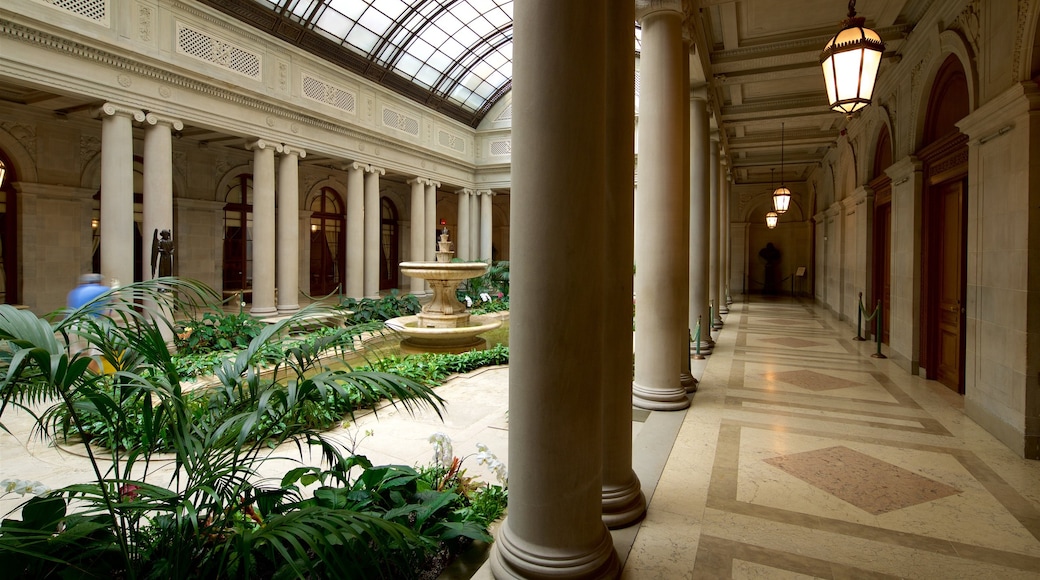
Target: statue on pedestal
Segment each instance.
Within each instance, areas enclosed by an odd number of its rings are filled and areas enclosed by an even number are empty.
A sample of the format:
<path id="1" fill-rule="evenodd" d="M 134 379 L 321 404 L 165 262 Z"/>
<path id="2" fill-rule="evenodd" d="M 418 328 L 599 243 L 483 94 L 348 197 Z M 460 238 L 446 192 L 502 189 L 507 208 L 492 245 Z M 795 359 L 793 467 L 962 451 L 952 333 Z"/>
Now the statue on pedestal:
<path id="1" fill-rule="evenodd" d="M 152 278 L 156 277 L 157 269 L 159 277 L 167 277 L 173 275 L 173 256 L 175 249 L 171 231 L 166 229 L 159 231 L 157 228 L 153 233 L 151 261 L 151 270 Z"/>

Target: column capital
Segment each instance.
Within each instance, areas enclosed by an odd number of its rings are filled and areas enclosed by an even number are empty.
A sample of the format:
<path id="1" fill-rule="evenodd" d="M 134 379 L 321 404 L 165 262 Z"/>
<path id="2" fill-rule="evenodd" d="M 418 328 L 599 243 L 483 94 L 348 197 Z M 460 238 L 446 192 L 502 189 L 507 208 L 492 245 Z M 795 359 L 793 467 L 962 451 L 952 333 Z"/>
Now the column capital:
<path id="1" fill-rule="evenodd" d="M 247 142 L 245 146 L 246 149 L 252 151 L 262 150 L 268 148 L 272 149 L 276 152 L 282 152 L 282 145 L 278 143 L 269 142 L 262 139 L 256 139 L 256 140 Z"/>
<path id="2" fill-rule="evenodd" d="M 698 83 L 696 84 L 691 84 L 690 93 L 690 101 L 703 101 L 706 105 L 709 97 L 708 92 L 708 83 Z"/>
<path id="3" fill-rule="evenodd" d="M 166 125 L 177 131 L 182 131 L 184 126 L 181 120 L 155 114 L 154 112 L 150 112 L 145 115 L 144 121 L 149 125 L 160 125 L 158 124 Z"/>
<path id="4" fill-rule="evenodd" d="M 93 116 L 99 118 L 107 116 L 116 116 L 118 115 L 131 117 L 134 121 L 141 122 L 145 121 L 146 116 L 142 110 L 129 106 L 110 102 L 106 102 L 93 112 Z"/>
<path id="5" fill-rule="evenodd" d="M 352 162 L 343 166 L 342 169 L 346 171 L 367 171 L 368 165 L 363 163 L 357 162 Z"/>
<path id="6" fill-rule="evenodd" d="M 428 181 L 427 185 L 430 186 L 434 187 L 436 189 L 440 187 L 442 183 L 435 181 L 431 180 L 428 180 Z"/>
<path id="7" fill-rule="evenodd" d="M 366 171 L 370 173 L 375 173 L 381 175 L 385 175 L 386 172 L 384 168 L 379 167 L 372 165 L 368 165 Z"/>
<path id="8" fill-rule="evenodd" d="M 469 188 L 463 188 L 456 190 L 455 194 L 462 195 L 474 195 L 474 190 L 473 190 Z"/>
<path id="9" fill-rule="evenodd" d="M 477 196 L 484 195 L 491 197 L 495 196 L 496 194 L 497 193 L 490 189 L 488 190 L 477 190 L 475 193 Z"/>
<path id="10" fill-rule="evenodd" d="M 681 0 L 635 0 L 635 10 L 637 19 L 641 20 L 651 15 L 659 13 L 673 13 L 677 16 L 683 16 L 682 4 Z"/>
<path id="11" fill-rule="evenodd" d="M 413 178 L 409 179 L 405 182 L 409 185 L 418 184 L 426 186 L 431 184 L 432 182 L 430 179 L 421 177 L 415 177 Z"/>
<path id="12" fill-rule="evenodd" d="M 301 159 L 306 157 L 306 151 L 301 148 L 285 144 L 281 144 L 281 149 L 279 152 L 286 156 L 291 155 L 295 155 Z"/>

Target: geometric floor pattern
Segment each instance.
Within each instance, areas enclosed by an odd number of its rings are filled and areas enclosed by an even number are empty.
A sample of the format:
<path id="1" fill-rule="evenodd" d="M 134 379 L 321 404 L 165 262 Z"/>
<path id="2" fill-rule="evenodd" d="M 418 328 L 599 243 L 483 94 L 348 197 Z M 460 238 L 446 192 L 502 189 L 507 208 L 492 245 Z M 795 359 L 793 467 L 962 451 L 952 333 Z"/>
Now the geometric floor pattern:
<path id="1" fill-rule="evenodd" d="M 822 346 L 822 343 L 798 338 L 786 337 L 784 338 L 779 338 L 763 339 L 762 342 L 769 342 L 793 348 L 803 348 L 815 346 Z"/>
<path id="2" fill-rule="evenodd" d="M 822 449 L 770 458 L 766 462 L 873 515 L 887 513 L 961 493 L 958 489 L 915 473 L 903 468 L 843 446 L 837 446 Z"/>
<path id="3" fill-rule="evenodd" d="M 775 380 L 787 383 L 798 387 L 814 391 L 821 391 L 846 388 L 856 386 L 862 386 L 862 383 L 856 382 L 811 370 L 795 370 L 773 373 L 768 377 Z"/>

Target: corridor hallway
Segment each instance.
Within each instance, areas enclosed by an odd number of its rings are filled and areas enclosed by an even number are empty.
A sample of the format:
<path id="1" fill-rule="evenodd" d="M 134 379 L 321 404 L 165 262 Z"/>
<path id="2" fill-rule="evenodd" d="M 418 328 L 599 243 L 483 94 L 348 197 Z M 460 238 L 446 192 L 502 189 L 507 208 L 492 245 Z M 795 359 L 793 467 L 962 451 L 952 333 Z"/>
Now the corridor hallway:
<path id="1" fill-rule="evenodd" d="M 876 343 L 851 341 L 856 332 L 826 309 L 793 300 L 752 297 L 749 303 L 733 303 L 713 354 L 703 368 L 701 386 L 684 418 L 655 490 L 645 489 L 651 503 L 624 565 L 624 578 L 1040 578 L 1040 462 L 1020 459 L 961 412 L 962 398 L 936 382 L 912 376 L 889 360 L 870 358 Z M 615 544 L 623 556 L 627 546 L 615 531 Z M 646 489 L 654 484 L 636 467 Z M 642 448 L 636 436 L 636 463 Z"/>

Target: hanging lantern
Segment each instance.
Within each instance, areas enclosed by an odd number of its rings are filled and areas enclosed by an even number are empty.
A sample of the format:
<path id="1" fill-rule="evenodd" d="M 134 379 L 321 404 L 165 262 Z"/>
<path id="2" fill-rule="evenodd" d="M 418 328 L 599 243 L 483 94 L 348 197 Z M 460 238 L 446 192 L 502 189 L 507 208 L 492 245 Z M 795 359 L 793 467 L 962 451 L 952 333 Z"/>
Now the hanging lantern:
<path id="1" fill-rule="evenodd" d="M 777 215 L 785 213 L 789 207 L 792 195 L 790 190 L 784 186 L 783 180 L 784 160 L 784 125 L 782 122 L 781 161 L 781 186 L 773 191 L 773 200 L 774 210 Z"/>
<path id="2" fill-rule="evenodd" d="M 6 174 L 6 167 L 2 160 L 1 162 L 0 160 L 0 187 L 4 186 L 3 185 Z"/>
<path id="3" fill-rule="evenodd" d="M 765 218 L 766 224 L 769 229 L 773 229 L 777 226 L 779 217 L 775 211 L 768 211 Z"/>
<path id="4" fill-rule="evenodd" d="M 876 32 L 868 28 L 864 28 L 865 18 L 856 16 L 855 7 L 855 0 L 850 0 L 848 17 L 841 23 L 842 29 L 827 44 L 821 53 L 820 60 L 824 75 L 828 93 L 829 105 L 831 109 L 849 115 L 870 104 L 884 48 L 884 43 Z"/>

